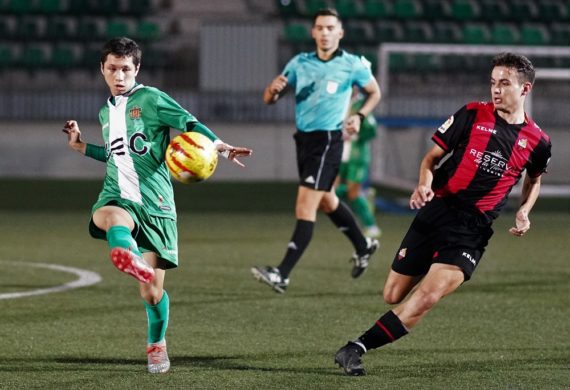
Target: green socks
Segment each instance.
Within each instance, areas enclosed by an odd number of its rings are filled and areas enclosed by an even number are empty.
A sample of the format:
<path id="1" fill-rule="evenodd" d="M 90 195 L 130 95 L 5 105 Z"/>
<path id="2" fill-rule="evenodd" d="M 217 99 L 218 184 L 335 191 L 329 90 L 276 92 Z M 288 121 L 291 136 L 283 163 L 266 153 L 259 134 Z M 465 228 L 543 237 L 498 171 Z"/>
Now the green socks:
<path id="1" fill-rule="evenodd" d="M 336 189 L 336 193 L 338 197 L 348 202 L 350 207 L 365 227 L 376 226 L 376 221 L 373 213 L 369 206 L 367 199 L 361 194 L 355 199 L 351 201 L 347 197 L 348 191 L 346 184 L 340 184 Z"/>
<path id="2" fill-rule="evenodd" d="M 110 227 L 106 234 L 106 237 L 110 248 L 114 248 L 118 247 L 130 250 L 137 255 L 142 256 L 139 250 L 136 242 L 132 236 L 129 227 L 117 225 Z"/>
<path id="3" fill-rule="evenodd" d="M 159 342 L 164 339 L 168 324 L 169 314 L 169 297 L 165 289 L 163 290 L 163 296 L 159 303 L 153 306 L 144 301 L 148 320 L 148 343 L 150 344 Z"/>
<path id="4" fill-rule="evenodd" d="M 367 200 L 364 196 L 360 195 L 358 197 L 349 203 L 352 209 L 358 217 L 362 222 L 365 227 L 373 226 L 377 224 L 373 214 L 372 214 Z"/>

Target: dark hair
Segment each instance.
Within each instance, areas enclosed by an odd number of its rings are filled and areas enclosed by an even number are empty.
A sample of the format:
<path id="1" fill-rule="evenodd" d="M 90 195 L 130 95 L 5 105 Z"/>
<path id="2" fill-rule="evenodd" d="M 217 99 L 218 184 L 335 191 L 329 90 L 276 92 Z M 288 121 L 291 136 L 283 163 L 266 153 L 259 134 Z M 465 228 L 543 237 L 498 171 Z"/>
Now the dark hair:
<path id="1" fill-rule="evenodd" d="M 492 59 L 492 63 L 491 70 L 498 66 L 503 66 L 509 68 L 515 69 L 518 73 L 518 80 L 522 83 L 527 82 L 534 83 L 535 77 L 535 70 L 530 60 L 526 57 L 522 55 L 506 52 L 497 55 Z"/>
<path id="2" fill-rule="evenodd" d="M 316 20 L 319 16 L 335 16 L 342 25 L 342 21 L 336 9 L 330 8 L 322 8 L 324 9 L 319 9 L 314 16 L 313 21 L 313 25 L 315 24 Z"/>
<path id="3" fill-rule="evenodd" d="M 118 37 L 110 40 L 105 43 L 101 51 L 101 63 L 104 64 L 109 54 L 122 58 L 123 57 L 132 57 L 133 63 L 135 66 L 139 66 L 142 56 L 142 51 L 134 40 L 126 37 Z"/>

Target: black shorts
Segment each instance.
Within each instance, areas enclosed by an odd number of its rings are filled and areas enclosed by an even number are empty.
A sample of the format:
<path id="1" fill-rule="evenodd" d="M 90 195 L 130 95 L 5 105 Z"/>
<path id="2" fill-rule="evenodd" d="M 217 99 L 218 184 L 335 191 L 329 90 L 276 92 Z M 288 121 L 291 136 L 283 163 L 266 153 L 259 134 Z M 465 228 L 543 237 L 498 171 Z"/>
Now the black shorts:
<path id="1" fill-rule="evenodd" d="M 478 264 L 493 233 L 491 226 L 492 222 L 482 214 L 460 210 L 448 204 L 441 198 L 435 198 L 419 210 L 400 246 L 392 264 L 392 269 L 401 274 L 412 276 L 422 276 L 426 274 L 433 263 L 440 263 L 456 265 L 462 269 L 466 281 L 470 279 L 473 272 Z"/>
<path id="2" fill-rule="evenodd" d="M 343 146 L 342 135 L 342 131 L 324 131 L 302 132 L 298 131 L 294 135 L 296 146 L 298 171 L 300 180 L 300 185 L 313 189 L 321 191 L 330 191 L 333 185 L 335 179 L 338 174 L 341 160 Z"/>

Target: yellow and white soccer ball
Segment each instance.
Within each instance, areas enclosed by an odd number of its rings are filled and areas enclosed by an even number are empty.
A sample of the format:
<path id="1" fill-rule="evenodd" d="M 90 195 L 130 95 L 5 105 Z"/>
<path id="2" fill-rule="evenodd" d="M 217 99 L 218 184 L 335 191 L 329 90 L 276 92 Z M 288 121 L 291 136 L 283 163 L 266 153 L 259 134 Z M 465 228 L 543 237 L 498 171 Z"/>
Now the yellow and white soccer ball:
<path id="1" fill-rule="evenodd" d="M 173 138 L 167 148 L 165 157 L 166 163 L 171 175 L 177 180 L 186 184 L 198 182 L 208 179 L 214 172 L 216 168 L 218 160 L 218 154 L 212 141 L 202 134 L 195 132 L 185 132 Z"/>

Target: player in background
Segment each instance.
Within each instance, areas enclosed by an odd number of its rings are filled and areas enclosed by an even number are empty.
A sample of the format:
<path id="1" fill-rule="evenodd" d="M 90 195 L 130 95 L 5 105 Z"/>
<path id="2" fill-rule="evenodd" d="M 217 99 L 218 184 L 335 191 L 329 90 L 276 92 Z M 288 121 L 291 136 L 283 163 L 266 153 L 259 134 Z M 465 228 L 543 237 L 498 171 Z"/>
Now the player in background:
<path id="1" fill-rule="evenodd" d="M 339 200 L 334 191 L 333 184 L 338 172 L 343 147 L 342 134 L 343 127 L 350 134 L 357 133 L 364 118 L 369 115 L 380 100 L 380 89 L 370 70 L 370 63 L 363 58 L 351 54 L 339 48 L 339 43 L 344 33 L 338 13 L 332 9 L 322 9 L 314 17 L 312 32 L 317 51 L 297 54 L 285 67 L 283 73 L 275 78 L 265 89 L 263 99 L 266 104 L 273 104 L 285 93 L 286 87 L 294 91 L 296 102 L 296 123 L 297 131 L 294 136 L 296 144 L 298 173 L 300 178 L 295 211 L 297 222 L 283 259 L 278 266 L 252 267 L 251 272 L 255 278 L 267 284 L 277 292 L 283 293 L 289 284 L 289 275 L 311 240 L 318 210 L 325 212 L 333 222 L 349 239 L 354 247 L 352 278 L 358 278 L 367 268 L 370 257 L 380 245 L 376 239 L 367 239 L 360 230 L 349 208 Z M 359 112 L 346 118 L 353 86 L 359 87 L 367 96 Z"/>
<path id="2" fill-rule="evenodd" d="M 526 172 L 522 188 L 521 203 L 516 213 L 515 224 L 509 231 L 516 237 L 522 237 L 530 228 L 529 214 L 539 195 L 542 174 L 546 170 L 551 154 L 551 143 L 549 138 L 524 111 L 524 103 L 533 86 L 535 73 L 532 63 L 525 56 L 509 53 L 503 53 L 493 57 L 490 78 L 491 102 L 473 102 L 464 106 L 439 127 L 432 137 L 436 145 L 425 155 L 421 163 L 418 183 L 409 200 L 410 208 L 419 210 L 397 252 L 383 290 L 384 300 L 396 306 L 380 317 L 369 330 L 340 349 L 335 356 L 335 362 L 341 366 L 347 375 L 365 375 L 361 356 L 368 351 L 392 342 L 407 334 L 441 299 L 455 291 L 461 284 L 470 279 L 493 233 L 491 226 L 505 204 L 512 188 Z M 437 164 L 447 155 L 446 160 L 436 169 Z"/>
<path id="3" fill-rule="evenodd" d="M 235 158 L 250 155 L 252 151 L 246 148 L 234 147 L 223 142 L 209 129 L 165 93 L 155 88 L 138 84 L 135 79 L 140 69 L 142 53 L 137 44 L 129 38 L 113 38 L 102 47 L 100 69 L 111 95 L 98 114 L 105 147 L 83 142 L 77 121 L 71 120 L 66 122 L 63 130 L 68 136 L 68 143 L 71 148 L 87 156 L 106 163 L 106 174 L 102 190 L 93 208 L 89 228 L 92 237 L 107 240 L 110 250 L 111 261 L 118 269 L 131 275 L 139 281 L 140 294 L 143 299 L 148 319 L 148 338 L 147 343 L 148 369 L 149 373 L 166 373 L 170 367 L 165 337 L 169 316 L 169 296 L 163 288 L 166 269 L 177 267 L 178 261 L 176 214 L 172 184 L 164 160 L 165 151 L 169 142 L 171 128 L 183 131 L 196 131 L 206 136 L 214 142 L 218 151 L 239 165 L 244 166 Z"/>
<path id="4" fill-rule="evenodd" d="M 376 137 L 377 131 L 377 124 L 373 114 L 370 114 L 362 121 L 359 132 L 355 134 L 344 134 L 345 138 L 342 159 L 339 172 L 335 186 L 337 196 L 342 200 L 347 202 L 360 221 L 364 228 L 364 235 L 371 238 L 379 238 L 381 234 L 381 230 L 377 225 L 374 210 L 371 206 L 363 189 L 363 183 L 368 179 L 369 167 L 371 160 L 371 141 Z M 350 110 L 349 115 L 353 115 L 357 113 L 364 103 L 364 99 L 360 95 L 356 87 L 353 92 L 353 102 Z"/>

